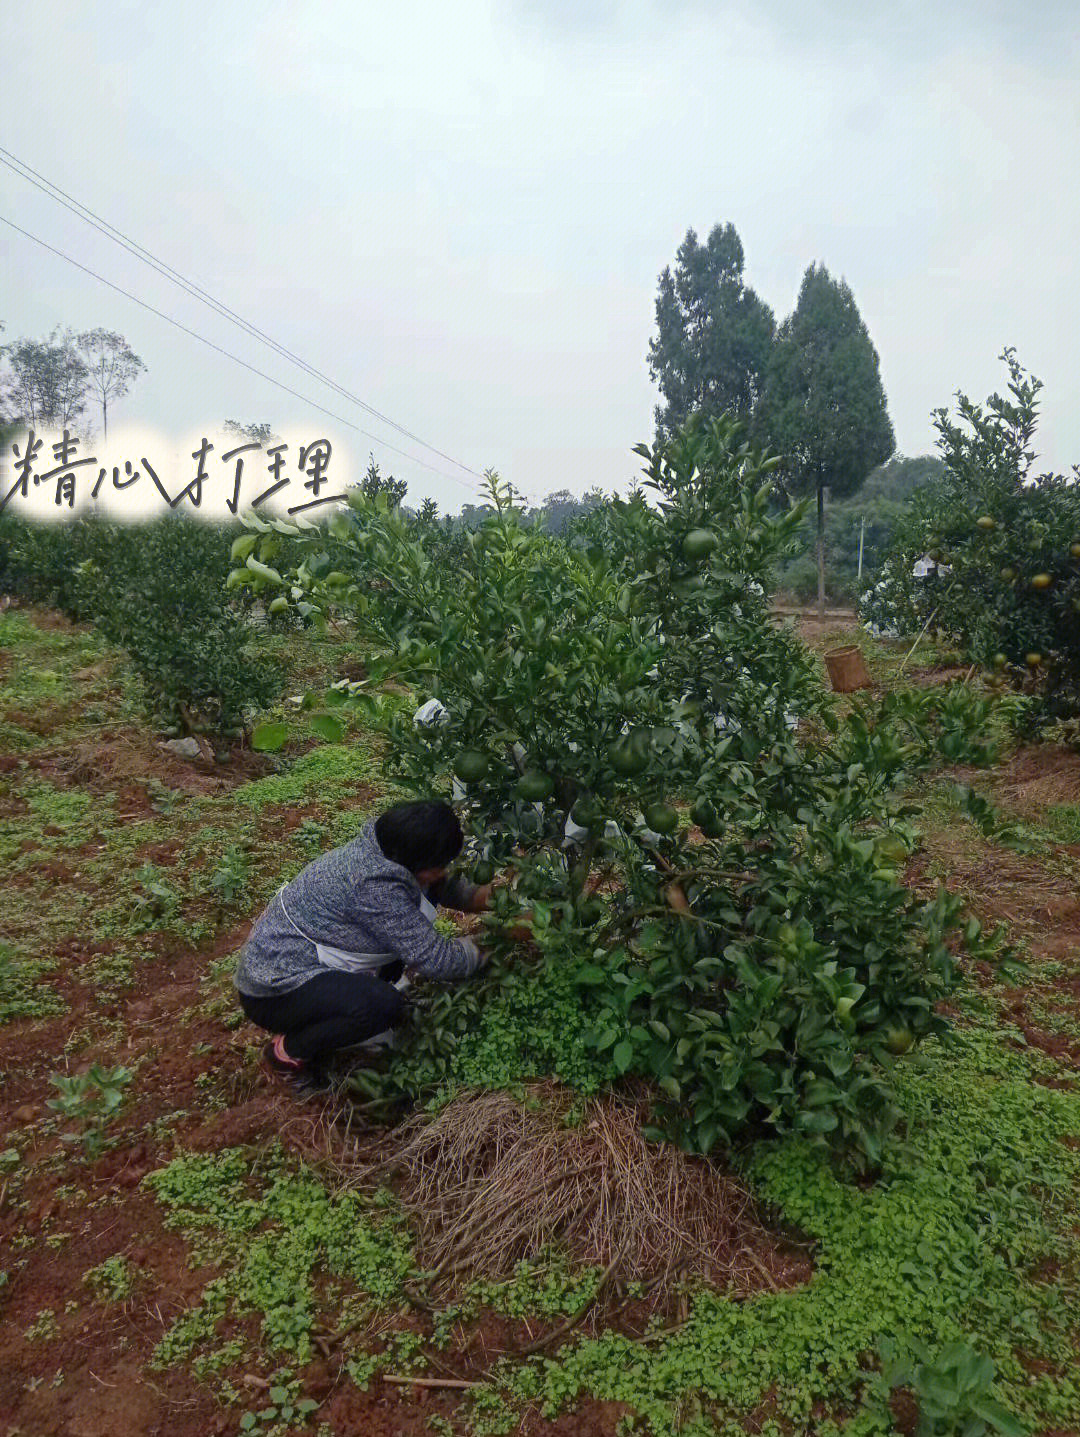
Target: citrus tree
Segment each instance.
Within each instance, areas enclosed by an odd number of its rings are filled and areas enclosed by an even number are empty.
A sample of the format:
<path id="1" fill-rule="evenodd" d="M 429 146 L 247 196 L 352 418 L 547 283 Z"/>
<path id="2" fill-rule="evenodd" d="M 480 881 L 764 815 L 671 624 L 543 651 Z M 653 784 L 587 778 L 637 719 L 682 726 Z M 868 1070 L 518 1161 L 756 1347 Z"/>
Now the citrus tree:
<path id="1" fill-rule="evenodd" d="M 280 696 L 283 675 L 277 663 L 253 651 L 251 628 L 243 621 L 244 590 L 227 593 L 223 586 L 233 534 L 226 527 L 171 515 L 149 522 L 123 525 L 94 515 L 50 523 L 5 516 L 0 521 L 0 588 L 25 600 L 54 605 L 74 621 L 92 622 L 109 641 L 125 649 L 141 682 L 147 710 L 172 735 L 199 733 L 218 739 L 219 749 L 236 738 L 252 713 Z"/>
<path id="2" fill-rule="evenodd" d="M 874 1163 L 893 1122 L 888 1068 L 920 1039 L 945 1027 L 935 1006 L 958 982 L 957 962 L 945 938 L 959 911 L 945 896 L 927 905 L 901 885 L 896 868 L 908 850 L 889 796 L 914 747 L 857 710 L 841 724 L 795 637 L 768 622 L 762 583 L 800 515 L 770 516 L 772 461 L 744 446 L 734 425 L 691 428 L 645 456 L 645 495 L 614 505 L 583 535 L 566 544 L 525 523 L 509 487 L 490 478 L 492 509 L 453 571 L 432 560 L 415 525 L 387 505 L 356 496 L 281 586 L 309 603 L 346 609 L 370 650 L 368 678 L 351 699 L 379 718 L 395 774 L 418 792 L 458 797 L 478 880 L 507 865 L 515 880 L 497 893 L 497 918 L 528 908 L 542 969 L 573 988 L 587 1020 L 566 1038 L 589 1049 L 595 1071 L 648 1077 L 656 1094 L 654 1130 L 702 1153 L 762 1125 L 827 1141 Z M 494 925 L 484 944 L 495 954 L 488 978 L 436 997 L 395 1070 L 407 1085 L 410 1058 L 452 1048 L 523 963 Z M 439 701 L 441 717 L 423 724 L 377 690 L 391 672 Z M 446 1054 L 425 1073 L 455 1072 Z"/>
<path id="3" fill-rule="evenodd" d="M 927 625 L 963 643 L 973 658 L 1041 697 L 1044 719 L 1080 717 L 1080 486 L 1075 475 L 1033 474 L 1039 381 L 1025 372 L 1010 349 L 1003 352 L 1010 376 L 1007 398 L 994 394 L 982 407 L 959 395 L 955 420 L 944 408 L 934 415 L 944 467 L 941 476 L 917 490 L 898 532 L 886 584 L 864 597 L 864 617 L 912 633 Z"/>
<path id="4" fill-rule="evenodd" d="M 250 714 L 280 696 L 283 679 L 279 664 L 253 650 L 251 630 L 223 587 L 230 542 L 227 529 L 172 515 L 146 524 L 109 526 L 109 541 L 75 567 L 76 597 L 105 637 L 125 650 L 141 681 L 148 710 L 172 732 L 207 734 L 221 744 L 238 738 Z"/>

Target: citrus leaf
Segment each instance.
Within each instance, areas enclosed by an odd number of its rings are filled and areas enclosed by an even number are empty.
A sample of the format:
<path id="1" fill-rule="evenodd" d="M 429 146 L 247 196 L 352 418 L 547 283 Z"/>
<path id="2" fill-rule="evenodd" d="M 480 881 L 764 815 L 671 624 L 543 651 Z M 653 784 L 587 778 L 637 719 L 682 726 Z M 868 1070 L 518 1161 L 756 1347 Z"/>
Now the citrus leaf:
<path id="1" fill-rule="evenodd" d="M 256 726 L 251 736 L 251 745 L 254 750 L 264 752 L 276 752 L 282 748 L 288 738 L 288 727 L 284 723 L 276 722 L 268 722 Z"/>
<path id="2" fill-rule="evenodd" d="M 312 716 L 310 723 L 312 730 L 329 743 L 340 743 L 345 735 L 345 729 L 340 719 L 330 713 L 321 713 Z"/>

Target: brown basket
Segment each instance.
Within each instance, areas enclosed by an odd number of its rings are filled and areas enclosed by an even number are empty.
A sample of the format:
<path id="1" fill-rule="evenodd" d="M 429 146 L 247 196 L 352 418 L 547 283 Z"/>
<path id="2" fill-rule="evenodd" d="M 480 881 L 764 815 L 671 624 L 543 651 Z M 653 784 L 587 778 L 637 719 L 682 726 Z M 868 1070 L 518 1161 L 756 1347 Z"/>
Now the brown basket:
<path id="1" fill-rule="evenodd" d="M 861 649 L 857 646 L 849 645 L 827 652 L 824 657 L 833 690 L 839 692 L 849 692 L 860 689 L 872 687 L 872 681 L 866 668 Z"/>

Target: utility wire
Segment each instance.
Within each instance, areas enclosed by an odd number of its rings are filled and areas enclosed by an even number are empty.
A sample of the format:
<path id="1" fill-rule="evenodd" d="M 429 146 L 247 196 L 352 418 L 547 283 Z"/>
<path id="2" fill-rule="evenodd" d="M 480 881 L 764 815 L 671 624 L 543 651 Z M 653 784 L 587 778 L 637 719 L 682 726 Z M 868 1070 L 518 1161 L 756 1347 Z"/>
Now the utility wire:
<path id="1" fill-rule="evenodd" d="M 446 479 L 461 486 L 471 493 L 476 492 L 476 488 L 456 476 L 435 468 L 418 457 L 400 449 L 323 406 L 227 350 L 82 264 L 69 255 L 22 228 L 1 214 L 0 221 L 42 247 L 146 310 L 261 378 L 340 423 L 372 440 L 377 444 Z"/>
<path id="2" fill-rule="evenodd" d="M 0 162 L 66 208 L 164 277 L 238 327 L 385 424 L 443 459 L 477 478 L 483 477 L 479 472 L 435 447 L 337 383 L 150 252 L 14 155 L 0 147 Z"/>

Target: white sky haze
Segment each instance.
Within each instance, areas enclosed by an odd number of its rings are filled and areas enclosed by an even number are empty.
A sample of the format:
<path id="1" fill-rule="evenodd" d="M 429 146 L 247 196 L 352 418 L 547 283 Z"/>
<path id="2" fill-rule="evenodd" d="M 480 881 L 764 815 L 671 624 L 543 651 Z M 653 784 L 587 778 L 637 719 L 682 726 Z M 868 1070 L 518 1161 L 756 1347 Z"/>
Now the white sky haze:
<path id="1" fill-rule="evenodd" d="M 1005 382 L 997 354 L 1008 343 L 1045 384 L 1040 444 L 1046 468 L 1080 462 L 1080 282 L 1080 99 L 1076 7 L 1068 4 L 825 4 L 550 0 L 365 3 L 36 3 L 5 6 L 0 28 L 7 80 L 0 94 L 0 145 L 354 393 L 473 470 L 493 465 L 534 500 L 552 489 L 623 486 L 639 467 L 630 446 L 651 436 L 655 393 L 645 364 L 658 276 L 687 231 L 732 221 L 746 248 L 748 280 L 781 318 L 792 309 L 805 266 L 819 260 L 850 284 L 878 351 L 900 451 L 922 453 L 932 447 L 931 411 L 960 388 L 978 400 Z M 149 368 L 115 418 L 178 435 L 231 418 L 315 431 L 319 415 L 1 225 L 3 339 L 44 335 L 55 325 L 119 329 Z M 438 476 L 338 424 L 359 469 L 373 448 L 383 468 L 408 479 L 411 502 L 431 493 L 447 509 L 476 496 L 470 476 L 377 422 L 193 301 L 6 168 L 0 169 L 0 214 L 345 418 L 456 478 Z"/>

